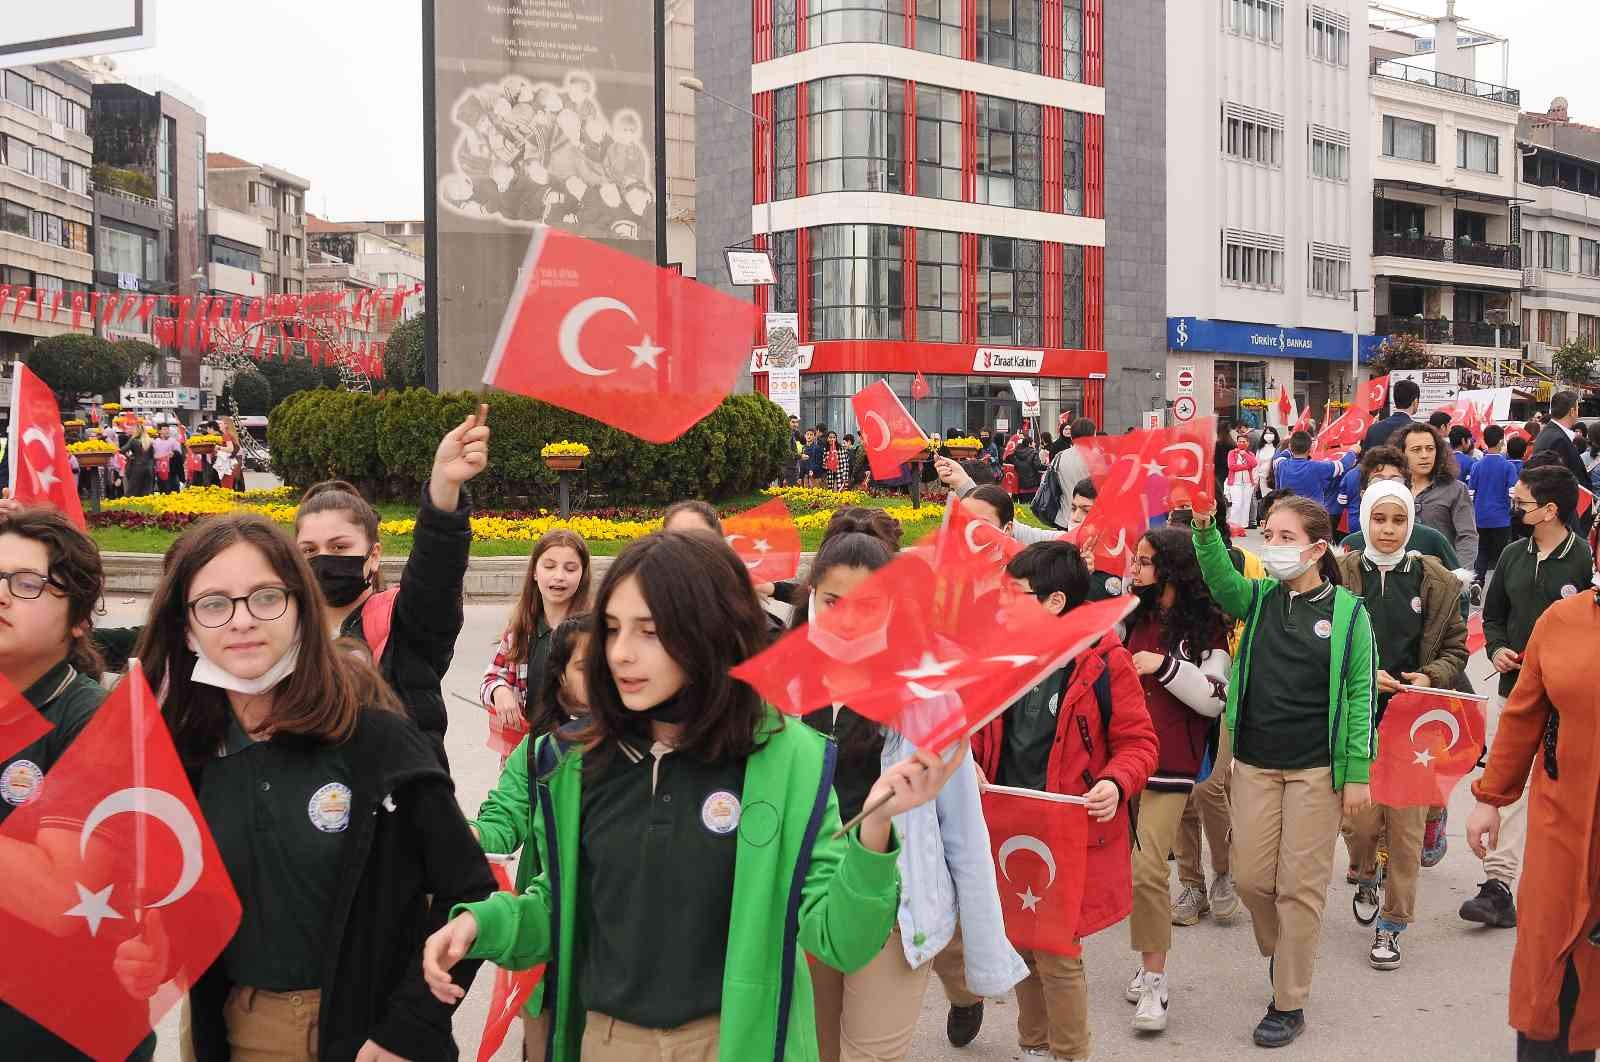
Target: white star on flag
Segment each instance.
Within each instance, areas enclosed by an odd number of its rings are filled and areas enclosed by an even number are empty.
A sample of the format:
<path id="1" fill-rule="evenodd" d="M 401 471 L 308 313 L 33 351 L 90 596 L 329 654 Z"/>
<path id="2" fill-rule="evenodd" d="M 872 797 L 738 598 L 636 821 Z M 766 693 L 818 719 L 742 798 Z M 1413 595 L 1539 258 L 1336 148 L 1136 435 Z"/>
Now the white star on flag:
<path id="1" fill-rule="evenodd" d="M 1153 458 L 1143 466 L 1147 474 L 1152 477 L 1164 475 L 1165 471 L 1165 466 Z"/>
<path id="2" fill-rule="evenodd" d="M 945 677 L 960 661 L 940 661 L 930 653 L 924 651 L 918 664 L 914 669 L 896 672 L 901 678 L 916 679 L 934 677 Z"/>
<path id="3" fill-rule="evenodd" d="M 769 542 L 765 539 L 757 539 L 753 541 L 752 547 L 756 552 L 763 553 L 770 551 L 771 547 Z"/>
<path id="4" fill-rule="evenodd" d="M 641 343 L 627 348 L 635 357 L 629 368 L 638 368 L 647 364 L 650 368 L 658 368 L 657 361 L 658 356 L 665 352 L 665 348 L 653 344 L 652 339 L 647 333 Z"/>
<path id="5" fill-rule="evenodd" d="M 53 487 L 58 481 L 52 469 L 47 466 L 39 469 L 31 469 L 37 484 L 42 489 L 47 489 Z"/>
<path id="6" fill-rule="evenodd" d="M 1427 750 L 1416 750 L 1414 754 L 1414 765 L 1431 766 L 1431 762 L 1435 758 L 1433 754 Z"/>
<path id="7" fill-rule="evenodd" d="M 114 883 L 97 892 L 92 892 L 80 883 L 74 882 L 80 899 L 79 903 L 65 912 L 66 916 L 82 917 L 86 920 L 91 937 L 95 936 L 102 921 L 110 919 L 120 920 L 124 917 L 110 906 L 109 897 L 115 886 Z"/>
<path id="8" fill-rule="evenodd" d="M 1024 892 L 1017 894 L 1022 903 L 1022 909 L 1025 911 L 1032 911 L 1036 909 L 1042 898 L 1031 893 L 1031 886 L 1026 886 Z"/>

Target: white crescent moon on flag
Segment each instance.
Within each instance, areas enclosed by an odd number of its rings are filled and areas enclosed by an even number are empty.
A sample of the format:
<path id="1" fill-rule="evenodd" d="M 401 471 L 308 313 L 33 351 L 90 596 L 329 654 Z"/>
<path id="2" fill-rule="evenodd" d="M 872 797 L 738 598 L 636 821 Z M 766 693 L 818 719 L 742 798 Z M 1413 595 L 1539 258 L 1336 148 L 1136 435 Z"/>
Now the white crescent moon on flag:
<path id="1" fill-rule="evenodd" d="M 980 554 L 986 552 L 989 547 L 975 541 L 974 532 L 980 525 L 978 521 L 974 520 L 968 522 L 963 533 L 966 545 L 970 552 L 974 554 Z"/>
<path id="2" fill-rule="evenodd" d="M 1194 476 L 1173 475 L 1170 470 L 1171 466 L 1163 462 L 1164 471 L 1170 478 L 1199 484 L 1201 480 L 1200 472 L 1203 468 L 1204 455 L 1200 446 L 1193 442 L 1168 443 L 1160 452 L 1164 455 L 1171 451 L 1192 452 L 1197 467 Z"/>
<path id="3" fill-rule="evenodd" d="M 91 835 L 98 826 L 109 818 L 122 813 L 141 813 L 157 819 L 167 825 L 179 842 L 183 859 L 178 881 L 166 897 L 147 906 L 154 908 L 170 905 L 185 896 L 197 882 L 203 869 L 202 845 L 199 827 L 185 805 L 170 793 L 163 790 L 142 787 L 121 789 L 102 799 L 91 811 L 84 821 L 80 834 L 80 857 L 85 856 Z"/>
<path id="4" fill-rule="evenodd" d="M 742 539 L 748 540 L 750 537 L 739 533 L 725 535 L 725 541 L 729 547 L 738 553 L 738 549 L 735 545 L 735 540 Z M 747 569 L 752 570 L 760 566 L 763 562 L 764 558 L 759 558 L 754 561 L 742 560 Z"/>
<path id="5" fill-rule="evenodd" d="M 1424 725 L 1430 722 L 1441 722 L 1450 730 L 1451 739 L 1446 751 L 1453 748 L 1458 742 L 1461 736 L 1459 722 L 1454 714 L 1444 709 L 1434 709 L 1423 713 L 1414 721 L 1410 728 L 1408 736 L 1414 747 L 1416 732 Z"/>
<path id="6" fill-rule="evenodd" d="M 584 358 L 579 342 L 582 330 L 592 317 L 602 312 L 613 311 L 624 313 L 637 325 L 637 317 L 628 305 L 616 299 L 608 297 L 593 297 L 581 301 L 572 307 L 563 318 L 558 333 L 558 350 L 562 358 L 570 368 L 581 374 L 594 377 L 606 376 L 616 373 L 617 369 L 597 369 Z"/>
<path id="7" fill-rule="evenodd" d="M 1010 838 L 1001 845 L 998 854 L 997 865 L 1009 883 L 1010 879 L 1006 864 L 1009 856 L 1018 851 L 1028 851 L 1037 855 L 1045 864 L 1048 871 L 1046 890 L 1053 884 L 1057 871 L 1055 860 L 1048 846 L 1039 839 L 1030 835 L 1018 835 Z"/>
<path id="8" fill-rule="evenodd" d="M 880 451 L 887 448 L 891 440 L 891 432 L 882 415 L 875 411 L 868 411 L 865 416 L 865 420 L 876 424 L 881 432 L 881 441 L 875 445 L 870 445 L 870 449 Z"/>
<path id="9" fill-rule="evenodd" d="M 52 439 L 47 433 L 37 426 L 33 426 L 26 429 L 22 434 L 21 439 L 24 444 L 33 441 L 41 443 L 49 454 L 54 458 L 55 452 Z"/>

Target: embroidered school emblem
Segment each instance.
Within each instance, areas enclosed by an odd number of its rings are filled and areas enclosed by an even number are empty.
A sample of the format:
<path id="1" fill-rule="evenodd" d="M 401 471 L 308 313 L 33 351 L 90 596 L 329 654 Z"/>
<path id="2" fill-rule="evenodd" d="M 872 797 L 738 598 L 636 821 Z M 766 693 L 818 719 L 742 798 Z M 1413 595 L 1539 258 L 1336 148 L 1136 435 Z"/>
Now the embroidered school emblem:
<path id="1" fill-rule="evenodd" d="M 729 791 L 721 790 L 713 792 L 706 797 L 701 810 L 702 825 L 710 832 L 717 835 L 727 835 L 737 829 L 740 819 L 741 804 L 738 797 Z"/>
<path id="2" fill-rule="evenodd" d="M 351 812 L 352 796 L 350 788 L 342 783 L 332 782 L 319 787 L 312 795 L 308 803 L 308 816 L 313 825 L 322 832 L 331 833 L 341 832 L 348 827 Z"/>
<path id="3" fill-rule="evenodd" d="M 31 760 L 19 759 L 8 764 L 0 775 L 0 796 L 13 806 L 21 806 L 36 795 L 43 779 L 43 770 Z"/>

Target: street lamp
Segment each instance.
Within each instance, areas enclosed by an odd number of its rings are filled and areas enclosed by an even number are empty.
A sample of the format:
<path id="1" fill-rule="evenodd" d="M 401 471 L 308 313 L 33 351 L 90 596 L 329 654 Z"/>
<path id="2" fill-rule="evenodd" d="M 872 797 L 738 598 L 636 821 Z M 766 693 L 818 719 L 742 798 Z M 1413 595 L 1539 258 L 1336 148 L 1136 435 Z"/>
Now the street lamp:
<path id="1" fill-rule="evenodd" d="M 1344 292 L 1351 295 L 1352 303 L 1351 375 L 1350 380 L 1352 402 L 1354 402 L 1355 392 L 1359 378 L 1359 352 L 1360 324 L 1359 295 L 1373 290 L 1368 288 L 1352 288 Z"/>
<path id="2" fill-rule="evenodd" d="M 765 196 L 765 228 L 769 242 L 775 238 L 772 221 L 772 203 L 775 196 L 775 172 L 776 150 L 775 140 L 770 120 L 746 106 L 724 98 L 708 90 L 701 78 L 686 75 L 678 77 L 678 85 L 700 96 L 704 96 L 733 110 L 747 115 L 760 123 L 773 143 L 772 157 L 768 160 Z"/>

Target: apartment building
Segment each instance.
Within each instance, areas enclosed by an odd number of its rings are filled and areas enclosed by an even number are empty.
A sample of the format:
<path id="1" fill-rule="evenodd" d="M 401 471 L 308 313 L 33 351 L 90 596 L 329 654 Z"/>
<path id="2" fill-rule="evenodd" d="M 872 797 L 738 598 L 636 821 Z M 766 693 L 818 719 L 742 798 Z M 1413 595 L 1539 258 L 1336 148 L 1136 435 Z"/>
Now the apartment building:
<path id="1" fill-rule="evenodd" d="M 262 254 L 263 294 L 301 294 L 306 290 L 307 266 L 306 227 L 306 197 L 311 185 L 307 179 L 270 165 L 253 163 L 225 153 L 210 153 L 205 157 L 212 202 L 236 212 L 257 218 L 267 230 Z"/>
<path id="2" fill-rule="evenodd" d="M 306 220 L 311 259 L 308 268 L 308 291 L 338 290 L 347 294 L 347 304 L 353 307 L 357 296 L 364 291 L 392 291 L 424 282 L 424 257 L 401 242 L 372 231 L 380 223 L 362 222 L 346 223 L 332 222 L 312 215 Z M 398 317 L 391 315 L 388 307 L 372 315 L 370 324 L 365 318 L 349 322 L 345 339 L 352 344 L 386 340 L 397 322 L 421 314 L 424 302 L 422 293 L 408 296 Z"/>
<path id="3" fill-rule="evenodd" d="M 1600 127 L 1570 120 L 1567 101 L 1558 96 L 1544 114 L 1524 113 L 1519 122 L 1523 245 L 1526 249 L 1521 325 L 1531 361 L 1548 366 L 1551 354 L 1572 339 L 1582 340 L 1592 349 L 1600 349 Z"/>

